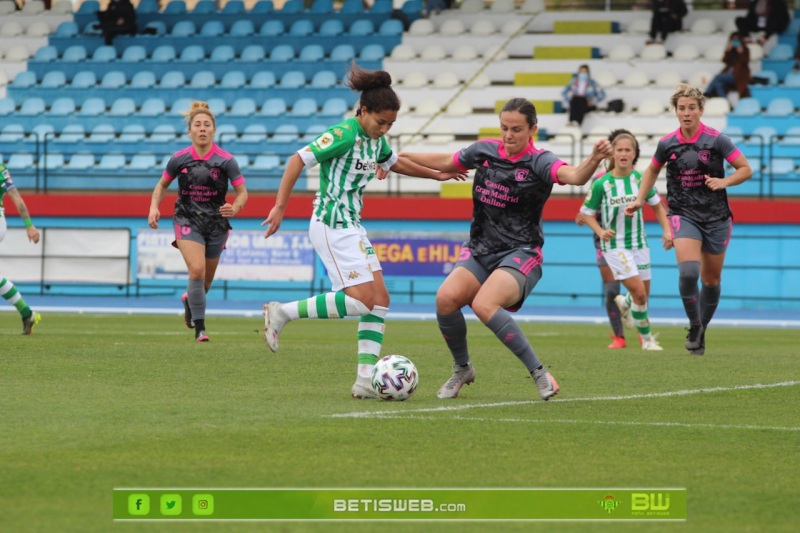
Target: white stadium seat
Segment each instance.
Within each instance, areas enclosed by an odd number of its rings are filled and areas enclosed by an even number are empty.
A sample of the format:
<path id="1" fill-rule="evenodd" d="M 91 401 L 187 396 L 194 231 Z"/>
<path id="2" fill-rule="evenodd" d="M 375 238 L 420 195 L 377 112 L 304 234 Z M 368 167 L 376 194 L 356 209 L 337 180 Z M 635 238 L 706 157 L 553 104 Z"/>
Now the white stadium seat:
<path id="1" fill-rule="evenodd" d="M 675 86 L 682 81 L 682 77 L 679 72 L 672 70 L 666 70 L 658 73 L 654 81 L 655 87 L 663 88 L 667 88 L 674 89 Z"/>
<path id="2" fill-rule="evenodd" d="M 645 46 L 639 54 L 639 58 L 644 61 L 661 61 L 667 57 L 666 48 L 661 44 L 651 44 Z"/>
<path id="3" fill-rule="evenodd" d="M 594 80 L 603 87 L 606 88 L 616 85 L 617 82 L 617 78 L 613 71 L 609 69 L 603 69 L 601 70 L 596 70 L 593 75 Z"/>
<path id="4" fill-rule="evenodd" d="M 657 116 L 664 113 L 665 105 L 659 98 L 646 98 L 639 102 L 637 109 L 637 113 L 642 116 Z"/>
<path id="5" fill-rule="evenodd" d="M 418 71 L 412 71 L 407 73 L 403 79 L 402 87 L 409 88 L 419 88 L 427 86 L 428 83 L 428 79 L 424 72 Z"/>
<path id="6" fill-rule="evenodd" d="M 685 43 L 676 47 L 672 54 L 673 60 L 688 61 L 692 61 L 696 59 L 700 56 L 700 53 L 696 46 L 690 43 Z"/>
<path id="7" fill-rule="evenodd" d="M 451 71 L 445 71 L 436 75 L 433 81 L 433 87 L 441 89 L 448 89 L 456 87 L 460 84 L 460 80 L 457 74 Z"/>
<path id="8" fill-rule="evenodd" d="M 714 19 L 708 18 L 697 18 L 692 24 L 689 31 L 691 34 L 700 35 L 710 35 L 717 32 L 717 25 Z"/>
<path id="9" fill-rule="evenodd" d="M 470 61 L 475 59 L 478 57 L 478 53 L 473 46 L 466 44 L 460 45 L 454 50 L 452 55 L 452 59 L 456 61 Z"/>
<path id="10" fill-rule="evenodd" d="M 425 47 L 422 51 L 420 55 L 420 59 L 427 61 L 438 61 L 442 60 L 447 57 L 447 53 L 442 46 L 436 45 L 430 45 Z"/>
<path id="11" fill-rule="evenodd" d="M 420 18 L 414 21 L 409 28 L 408 35 L 419 36 L 425 36 L 433 34 L 435 32 L 435 28 L 433 22 L 429 19 Z"/>
<path id="12" fill-rule="evenodd" d="M 647 74 L 640 70 L 633 70 L 624 76 L 621 82 L 622 86 L 630 88 L 639 88 L 644 87 L 650 84 L 650 80 Z"/>
<path id="13" fill-rule="evenodd" d="M 398 44 L 392 51 L 390 55 L 390 59 L 397 61 L 409 61 L 417 57 L 416 51 L 411 45 L 405 44 Z"/>
<path id="14" fill-rule="evenodd" d="M 491 20 L 483 19 L 478 19 L 470 28 L 470 34 L 476 36 L 487 36 L 495 34 L 497 31 L 495 24 Z"/>
<path id="15" fill-rule="evenodd" d="M 622 43 L 613 46 L 609 51 L 607 55 L 607 59 L 613 61 L 626 61 L 630 60 L 635 57 L 636 54 L 634 50 L 630 45 Z"/>
<path id="16" fill-rule="evenodd" d="M 446 19 L 442 24 L 439 29 L 439 34 L 446 36 L 460 36 L 466 34 L 466 28 L 464 24 L 461 20 L 457 19 Z"/>

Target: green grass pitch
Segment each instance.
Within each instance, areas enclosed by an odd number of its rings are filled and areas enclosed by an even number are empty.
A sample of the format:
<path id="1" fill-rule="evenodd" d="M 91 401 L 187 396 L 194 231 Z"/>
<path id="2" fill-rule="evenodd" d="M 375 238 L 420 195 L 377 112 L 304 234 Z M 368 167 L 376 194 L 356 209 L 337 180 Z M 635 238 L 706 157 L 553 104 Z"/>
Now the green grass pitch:
<path id="1" fill-rule="evenodd" d="M 469 342 L 478 380 L 453 401 L 437 400 L 436 389 L 449 377 L 451 360 L 434 322 L 388 321 L 384 354 L 401 353 L 416 363 L 421 385 L 410 400 L 400 403 L 352 400 L 348 394 L 355 375 L 356 321 L 303 321 L 290 324 L 282 335 L 280 353 L 268 352 L 260 335 L 260 319 L 209 318 L 210 343 L 195 343 L 179 317 L 47 314 L 31 338 L 18 335 L 18 316 L 0 313 L 0 532 L 201 531 L 421 531 L 747 531 L 794 532 L 800 520 L 797 498 L 800 478 L 800 330 L 711 327 L 705 357 L 690 356 L 683 348 L 683 328 L 655 327 L 665 351 L 609 350 L 607 326 L 526 324 L 522 327 L 563 389 L 553 402 L 542 402 L 522 365 L 481 323 L 469 322 Z M 686 487 L 689 519 L 684 523 L 341 523 L 269 522 L 189 523 L 114 523 L 111 518 L 112 488 L 120 487 Z"/>

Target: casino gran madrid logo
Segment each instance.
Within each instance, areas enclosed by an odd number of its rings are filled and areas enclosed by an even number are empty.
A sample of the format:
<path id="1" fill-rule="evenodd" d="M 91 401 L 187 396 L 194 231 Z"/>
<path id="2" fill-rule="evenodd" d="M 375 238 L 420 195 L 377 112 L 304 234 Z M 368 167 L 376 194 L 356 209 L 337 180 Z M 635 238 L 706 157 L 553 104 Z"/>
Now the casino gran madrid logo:
<path id="1" fill-rule="evenodd" d="M 622 502 L 621 500 L 616 500 L 614 496 L 609 494 L 605 496 L 603 500 L 598 501 L 602 508 L 609 514 L 613 512 Z"/>

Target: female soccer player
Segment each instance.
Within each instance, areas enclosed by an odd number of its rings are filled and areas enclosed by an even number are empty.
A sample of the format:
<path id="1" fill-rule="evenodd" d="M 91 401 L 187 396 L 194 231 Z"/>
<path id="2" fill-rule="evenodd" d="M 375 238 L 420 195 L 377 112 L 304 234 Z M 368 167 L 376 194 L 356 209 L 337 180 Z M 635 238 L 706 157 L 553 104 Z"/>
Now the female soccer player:
<path id="1" fill-rule="evenodd" d="M 624 215 L 623 207 L 638 194 L 640 174 L 632 169 L 639 154 L 638 142 L 628 130 L 615 130 L 610 136 L 613 154 L 609 161 L 609 171 L 594 182 L 580 210 L 584 223 L 590 227 L 598 237 L 603 255 L 616 280 L 621 281 L 628 291 L 628 298 L 620 295 L 614 299 L 620 309 L 624 322 L 627 318 L 637 329 L 642 341 L 642 349 L 652 351 L 663 350 L 651 332 L 648 313 L 648 298 L 651 278 L 650 253 L 645 231 L 643 217 L 639 214 L 632 220 Z M 671 233 L 665 209 L 654 187 L 646 196 L 646 200 L 653 208 L 664 233 L 662 240 L 665 250 L 672 247 Z M 601 212 L 602 224 L 594 217 Z"/>
<path id="2" fill-rule="evenodd" d="M 705 99 L 702 90 L 680 83 L 669 100 L 679 121 L 679 128 L 661 139 L 651 162 L 644 173 L 636 199 L 625 208 L 625 215 L 633 216 L 642 206 L 662 167 L 667 166 L 667 200 L 674 246 L 679 269 L 679 290 L 690 326 L 684 347 L 693 355 L 703 355 L 705 350 L 705 333 L 719 302 L 721 277 L 724 260 L 732 229 L 732 213 L 728 204 L 726 188 L 740 184 L 753 175 L 748 161 L 727 136 L 701 122 Z M 733 166 L 735 172 L 725 177 L 724 166 L 725 160 Z M 702 290 L 698 290 L 697 279 L 701 278 Z"/>
<path id="3" fill-rule="evenodd" d="M 194 328 L 196 341 L 205 343 L 209 340 L 205 326 L 206 294 L 210 288 L 231 227 L 228 221 L 243 209 L 248 198 L 244 177 L 235 158 L 213 142 L 216 129 L 215 117 L 206 102 L 194 101 L 185 116 L 192 145 L 175 153 L 169 160 L 161 178 L 153 190 L 148 221 L 149 227 L 156 229 L 160 218 L 159 207 L 170 184 L 178 177 L 179 194 L 173 217 L 175 236 L 174 246 L 180 251 L 187 266 L 189 277 L 187 291 L 182 297 L 187 327 Z M 225 201 L 229 182 L 235 188 L 236 196 L 232 204 Z"/>
<path id="4" fill-rule="evenodd" d="M 606 156 L 610 154 L 610 142 L 605 138 L 596 143 L 590 156 L 576 167 L 569 166 L 551 152 L 535 148 L 532 140 L 538 127 L 535 106 L 525 98 L 514 98 L 506 103 L 499 114 L 501 138 L 480 140 L 456 153 L 402 153 L 400 157 L 443 172 L 465 171 L 476 168 L 473 183 L 473 213 L 469 241 L 463 246 L 460 258 L 437 292 L 436 304 L 439 327 L 454 360 L 453 375 L 438 391 L 438 398 L 456 398 L 463 385 L 474 382 L 475 374 L 467 347 L 467 327 L 461 309 L 468 304 L 477 316 L 526 367 L 533 379 L 543 400 L 547 400 L 559 391 L 559 386 L 538 358 L 529 342 L 508 311 L 517 311 L 541 277 L 544 236 L 541 224 L 542 211 L 555 183 L 581 185 L 586 183 Z"/>
<path id="5" fill-rule="evenodd" d="M 10 197 L 24 223 L 29 241 L 38 244 L 40 237 L 39 232 L 31 220 L 28 209 L 21 195 L 13 181 L 9 169 L 0 161 L 0 243 L 4 240 L 7 230 L 7 225 L 4 214 L 3 200 L 6 193 Z M 30 335 L 33 329 L 41 320 L 41 314 L 31 310 L 16 287 L 11 281 L 0 275 L 0 295 L 18 310 L 22 318 L 23 329 L 22 335 Z"/>
<path id="6" fill-rule="evenodd" d="M 268 225 L 264 238 L 274 234 L 280 227 L 291 192 L 303 169 L 320 164 L 320 189 L 316 195 L 309 233 L 313 245 L 326 268 L 332 284 L 332 292 L 289 303 L 270 302 L 264 305 L 265 339 L 270 350 L 277 352 L 279 335 L 289 321 L 301 318 L 341 318 L 345 316 L 359 316 L 357 378 L 351 389 L 352 397 L 358 399 L 376 398 L 370 379 L 372 370 L 379 357 L 384 335 L 384 326 L 389 304 L 389 296 L 382 273 L 382 269 L 361 222 L 364 189 L 378 169 L 442 181 L 452 179 L 465 179 L 462 171 L 437 172 L 396 156 L 384 137 L 396 120 L 400 102 L 391 85 L 391 77 L 386 71 L 365 71 L 353 63 L 347 82 L 350 88 L 361 93 L 356 115 L 330 128 L 311 143 L 290 158 L 285 169 L 274 206 L 261 225 Z"/>

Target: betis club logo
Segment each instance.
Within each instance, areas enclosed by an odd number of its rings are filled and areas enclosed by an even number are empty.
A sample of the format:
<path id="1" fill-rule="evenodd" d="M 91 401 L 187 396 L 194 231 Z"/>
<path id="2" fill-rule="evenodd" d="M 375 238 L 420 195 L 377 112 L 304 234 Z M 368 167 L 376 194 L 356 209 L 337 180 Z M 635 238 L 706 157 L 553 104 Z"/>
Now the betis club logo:
<path id="1" fill-rule="evenodd" d="M 702 163 L 706 163 L 709 161 L 710 157 L 710 151 L 708 150 L 702 150 L 698 152 L 698 155 L 699 159 Z"/>
<path id="2" fill-rule="evenodd" d="M 613 511 L 621 504 L 621 500 L 615 500 L 614 495 L 606 495 L 604 499 L 599 501 L 598 502 L 605 511 L 610 514 Z"/>

